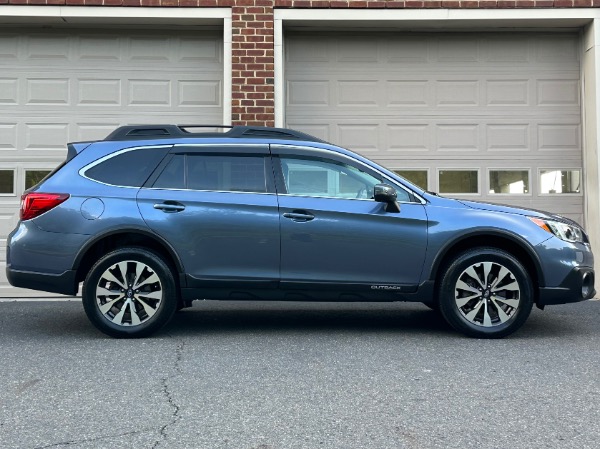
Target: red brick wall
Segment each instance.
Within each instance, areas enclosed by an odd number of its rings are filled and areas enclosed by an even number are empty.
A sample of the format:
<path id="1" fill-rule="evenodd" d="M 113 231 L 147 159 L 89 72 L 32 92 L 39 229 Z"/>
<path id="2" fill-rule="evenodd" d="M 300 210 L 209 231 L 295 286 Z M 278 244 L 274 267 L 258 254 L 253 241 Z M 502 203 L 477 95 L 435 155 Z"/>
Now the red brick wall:
<path id="1" fill-rule="evenodd" d="M 266 126 L 274 126 L 274 63 L 273 0 L 237 0 L 237 5 L 232 8 L 232 123 L 239 124 Z"/>
<path id="2" fill-rule="evenodd" d="M 232 7 L 232 123 L 239 124 L 273 126 L 274 122 L 274 51 L 273 12 L 274 8 L 370 8 L 378 9 L 419 8 L 458 8 L 464 9 L 489 8 L 551 8 L 600 7 L 600 0 L 0 0 L 0 4 L 27 5 L 73 5 L 96 6 L 143 6 L 166 7 Z"/>

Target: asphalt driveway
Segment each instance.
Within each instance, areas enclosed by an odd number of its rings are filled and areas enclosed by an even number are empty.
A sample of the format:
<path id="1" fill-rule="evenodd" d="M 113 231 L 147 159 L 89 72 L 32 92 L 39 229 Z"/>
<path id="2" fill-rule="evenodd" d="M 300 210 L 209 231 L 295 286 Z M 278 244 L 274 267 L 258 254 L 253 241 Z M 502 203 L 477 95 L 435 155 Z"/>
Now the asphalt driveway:
<path id="1" fill-rule="evenodd" d="M 142 340 L 114 340 L 102 335 L 89 324 L 79 302 L 0 302 L 0 448 L 112 448 L 290 449 L 373 448 L 597 448 L 600 437 L 600 301 L 535 310 L 526 325 L 509 339 L 491 341 L 468 339 L 450 330 L 437 314 L 418 304 L 331 304 L 235 302 L 203 302 L 179 313 L 171 324 L 153 338 Z"/>

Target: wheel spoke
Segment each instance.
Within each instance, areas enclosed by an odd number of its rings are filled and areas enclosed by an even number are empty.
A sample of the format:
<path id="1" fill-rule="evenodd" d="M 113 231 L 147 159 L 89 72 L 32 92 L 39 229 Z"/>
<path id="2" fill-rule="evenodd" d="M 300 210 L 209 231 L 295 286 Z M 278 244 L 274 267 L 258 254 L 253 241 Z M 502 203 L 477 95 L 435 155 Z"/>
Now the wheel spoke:
<path id="1" fill-rule="evenodd" d="M 514 281 L 506 285 L 500 286 L 502 287 L 497 287 L 491 290 L 492 292 L 496 292 L 506 290 L 513 291 L 517 291 L 519 290 L 519 286 L 517 281 Z"/>
<path id="2" fill-rule="evenodd" d="M 469 321 L 474 322 L 476 316 L 480 310 L 483 305 L 484 301 L 481 301 L 478 306 L 473 309 L 472 311 L 465 315 L 465 316 Z"/>
<path id="3" fill-rule="evenodd" d="M 127 262 L 121 262 L 116 265 L 118 268 L 122 277 L 123 281 L 123 282 L 126 286 L 128 284 L 127 275 Z"/>
<path id="4" fill-rule="evenodd" d="M 149 318 L 155 314 L 158 307 L 156 309 L 152 307 L 148 304 L 142 299 L 138 296 L 135 299 L 142 305 L 145 311 Z"/>
<path id="5" fill-rule="evenodd" d="M 116 302 L 124 298 L 124 294 L 120 294 L 117 298 L 113 299 L 112 299 L 101 305 L 99 305 L 99 310 L 104 314 L 105 314 L 114 306 Z"/>
<path id="6" fill-rule="evenodd" d="M 467 303 L 473 299 L 481 297 L 481 294 L 482 293 L 478 292 L 474 294 L 469 296 L 458 298 L 456 298 L 456 302 L 459 308 L 460 308 L 464 307 Z"/>
<path id="7" fill-rule="evenodd" d="M 121 281 L 114 276 L 108 269 L 102 276 L 101 279 L 105 279 L 111 282 L 115 283 L 122 288 L 127 289 L 126 285 Z"/>
<path id="8" fill-rule="evenodd" d="M 496 307 L 498 313 L 498 317 L 501 322 L 502 323 L 506 322 L 510 318 L 506 313 L 495 300 L 496 300 L 496 298 L 492 297 L 492 301 L 493 301 Z"/>
<path id="9" fill-rule="evenodd" d="M 514 309 L 518 308 L 520 301 L 519 299 L 507 299 L 493 294 L 492 298 L 494 301 L 498 301 L 511 307 Z"/>
<path id="10" fill-rule="evenodd" d="M 492 267 L 492 263 L 490 262 L 484 262 L 482 263 L 483 269 L 483 281 L 484 287 L 487 287 L 489 280 L 489 275 L 491 271 Z"/>
<path id="11" fill-rule="evenodd" d="M 152 273 L 152 275 L 145 279 L 145 280 L 138 284 L 134 285 L 133 289 L 138 289 L 145 285 L 155 283 L 161 281 L 155 273 Z"/>
<path id="12" fill-rule="evenodd" d="M 119 295 L 123 298 L 123 293 L 119 290 L 110 290 L 103 287 L 98 286 L 96 290 L 96 296 L 112 296 Z"/>
<path id="13" fill-rule="evenodd" d="M 162 291 L 155 291 L 153 292 L 149 292 L 147 293 L 143 292 L 136 294 L 136 298 L 141 297 L 145 298 L 149 298 L 157 300 L 160 300 L 162 297 Z"/>
<path id="14" fill-rule="evenodd" d="M 123 323 L 123 318 L 128 304 L 130 304 L 130 300 L 126 300 L 124 304 L 122 305 L 120 310 L 118 314 L 113 317 L 111 321 L 112 321 L 116 324 L 122 325 Z"/>
<path id="15" fill-rule="evenodd" d="M 456 288 L 468 291 L 476 294 L 480 294 L 482 292 L 476 288 L 469 285 L 463 281 L 459 279 L 456 285 Z"/>
<path id="16" fill-rule="evenodd" d="M 138 315 L 134 305 L 131 301 L 129 307 L 130 308 L 131 320 L 131 324 L 133 325 L 137 325 L 141 324 L 141 321 Z"/>
<path id="17" fill-rule="evenodd" d="M 132 283 L 134 286 L 134 288 L 138 288 L 136 287 L 145 268 L 146 267 L 144 264 L 140 263 L 136 263 L 136 270 L 135 277 Z"/>
<path id="18" fill-rule="evenodd" d="M 480 277 L 479 276 L 476 272 L 473 265 L 463 272 L 465 273 L 473 279 L 483 288 L 485 288 L 485 286 L 481 281 Z"/>
<path id="19" fill-rule="evenodd" d="M 500 270 L 496 279 L 495 280 L 491 285 L 491 288 L 493 292 L 495 288 L 495 287 L 503 281 L 510 272 L 506 267 L 502 266 L 501 266 Z"/>
<path id="20" fill-rule="evenodd" d="M 483 303 L 484 303 L 483 322 L 483 326 L 487 327 L 491 327 L 493 325 L 492 322 L 491 317 L 489 313 L 489 308 L 488 303 L 489 302 L 484 300 Z"/>

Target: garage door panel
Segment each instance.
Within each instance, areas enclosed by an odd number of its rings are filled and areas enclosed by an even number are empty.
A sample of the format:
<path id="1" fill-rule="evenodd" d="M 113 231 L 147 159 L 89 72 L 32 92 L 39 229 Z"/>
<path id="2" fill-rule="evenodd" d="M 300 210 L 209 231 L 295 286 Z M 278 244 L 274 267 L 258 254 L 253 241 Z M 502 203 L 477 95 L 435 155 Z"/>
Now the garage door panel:
<path id="1" fill-rule="evenodd" d="M 506 158 L 508 153 L 521 160 L 559 157 L 565 159 L 570 159 L 581 163 L 581 127 L 577 118 L 564 119 L 560 124 L 553 120 L 538 119 L 528 122 L 521 119 L 499 118 L 482 120 L 477 123 L 472 118 L 456 118 L 436 117 L 425 121 L 414 116 L 389 119 L 389 116 L 373 114 L 365 118 L 356 113 L 356 117 L 341 117 L 337 114 L 331 112 L 312 119 L 296 120 L 288 119 L 288 126 L 305 131 L 312 135 L 356 149 L 373 147 L 373 142 L 377 142 L 377 156 L 382 157 L 391 152 L 410 158 L 423 157 L 429 152 L 435 157 L 443 158 L 445 154 L 452 154 L 452 158 L 464 156 L 471 159 L 473 151 L 489 159 Z"/>
<path id="2" fill-rule="evenodd" d="M 126 79 L 116 78 L 114 71 L 105 77 L 93 72 L 81 75 L 72 72 L 69 77 L 49 77 L 47 72 L 32 73 L 27 71 L 13 71 L 11 78 L 0 78 L 0 104 L 5 112 L 34 114 L 43 112 L 49 114 L 65 112 L 72 113 L 73 108 L 88 110 L 101 110 L 107 112 L 120 112 L 127 111 L 132 107 L 142 108 L 157 107 L 168 108 L 174 111 L 179 107 L 204 109 L 213 106 L 218 114 L 222 108 L 222 79 L 216 74 L 201 74 L 190 72 L 169 73 L 159 72 L 143 72 L 132 76 L 132 72 L 124 72 Z"/>
<path id="3" fill-rule="evenodd" d="M 13 169 L 15 182 L 14 195 L 0 197 L 0 239 L 5 239 L 18 220 L 19 198 L 25 188 L 28 172 L 31 179 L 55 167 L 65 159 L 67 142 L 103 139 L 118 126 L 127 124 L 182 123 L 221 123 L 223 115 L 223 45 L 221 32 L 130 30 L 59 30 L 22 29 L 0 31 L 0 167 Z M 9 287 L 3 272 L 5 240 L 0 245 L 0 295 L 25 294 Z M 38 292 L 31 292 L 26 295 L 45 295 Z"/>
<path id="4" fill-rule="evenodd" d="M 541 79 L 537 81 L 537 105 L 541 107 L 572 107 L 578 109 L 580 106 L 580 91 L 579 80 L 575 79 L 562 79 Z"/>
<path id="5" fill-rule="evenodd" d="M 469 170 L 469 177 L 475 176 L 477 186 L 474 193 L 457 192 L 454 196 L 546 209 L 564 214 L 582 223 L 583 213 L 583 193 L 555 194 L 543 193 L 539 183 L 542 169 L 563 177 L 572 169 L 582 173 L 582 144 L 579 51 L 579 36 L 566 33 L 512 33 L 451 33 L 363 34 L 325 33 L 318 35 L 289 34 L 286 42 L 287 124 L 365 154 L 392 168 L 418 170 L 433 191 L 440 188 L 440 171 Z M 497 186 L 491 187 L 490 172 L 503 167 L 503 172 L 494 176 L 507 182 L 515 174 L 527 173 L 528 186 L 515 182 L 509 193 L 496 193 Z"/>
<path id="6" fill-rule="evenodd" d="M 496 76 L 492 79 L 467 79 L 456 76 L 435 80 L 417 80 L 412 77 L 404 79 L 381 75 L 375 80 L 360 80 L 361 73 L 350 78 L 347 74 L 338 74 L 332 71 L 331 76 L 336 78 L 336 82 L 308 76 L 302 79 L 295 77 L 287 80 L 286 107 L 300 113 L 309 113 L 313 108 L 328 109 L 335 107 L 334 113 L 361 114 L 361 108 L 369 108 L 382 115 L 440 115 L 449 112 L 481 116 L 520 116 L 533 118 L 547 116 L 556 117 L 559 110 L 563 116 L 570 115 L 580 117 L 580 83 L 578 79 L 546 79 L 534 81 L 522 79 L 506 78 L 500 79 Z M 373 78 L 373 73 L 363 73 L 362 76 Z M 324 109 L 323 113 L 332 113 Z"/>
<path id="7" fill-rule="evenodd" d="M 130 29 L 127 34 L 94 30 L 77 30 L 48 33 L 44 31 L 28 30 L 11 32 L 5 32 L 0 53 L 0 59 L 18 61 L 29 66 L 44 64 L 58 65 L 67 62 L 85 62 L 90 67 L 108 64 L 120 65 L 124 63 L 133 63 L 138 66 L 151 65 L 162 62 L 169 64 L 174 63 L 180 65 L 187 63 L 191 68 L 201 62 L 213 62 L 217 64 L 222 62 L 222 41 L 207 33 L 200 34 L 193 31 L 186 32 L 180 31 L 169 34 Z"/>

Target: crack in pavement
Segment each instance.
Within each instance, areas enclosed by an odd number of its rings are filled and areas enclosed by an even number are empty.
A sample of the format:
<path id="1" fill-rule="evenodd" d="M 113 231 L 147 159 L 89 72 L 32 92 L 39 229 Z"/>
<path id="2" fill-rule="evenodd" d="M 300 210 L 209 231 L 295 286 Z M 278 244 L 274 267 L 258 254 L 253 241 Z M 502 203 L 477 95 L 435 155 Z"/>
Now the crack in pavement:
<path id="1" fill-rule="evenodd" d="M 168 375 L 162 379 L 161 378 L 162 392 L 168 403 L 173 409 L 170 422 L 161 427 L 160 432 L 160 438 L 156 441 L 152 447 L 152 449 L 158 448 L 162 442 L 165 442 L 167 438 L 167 428 L 177 423 L 181 417 L 180 416 L 180 406 L 174 401 L 173 394 L 170 390 L 168 384 L 173 375 Z M 181 364 L 183 356 L 183 351 L 186 343 L 182 341 L 177 347 L 175 352 L 176 356 L 174 367 L 175 375 L 179 375 L 182 373 Z"/>
<path id="2" fill-rule="evenodd" d="M 33 449 L 45 449 L 54 447 L 65 446 L 82 443 L 98 441 L 117 438 L 125 436 L 133 435 L 142 433 L 154 431 L 154 429 L 148 428 L 139 430 L 126 432 L 119 434 L 106 436 L 102 436 L 93 438 L 81 439 L 55 443 L 43 446 L 37 446 Z"/>

